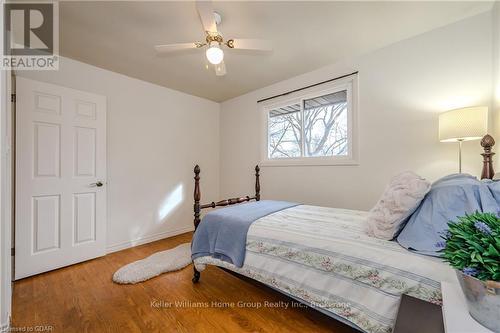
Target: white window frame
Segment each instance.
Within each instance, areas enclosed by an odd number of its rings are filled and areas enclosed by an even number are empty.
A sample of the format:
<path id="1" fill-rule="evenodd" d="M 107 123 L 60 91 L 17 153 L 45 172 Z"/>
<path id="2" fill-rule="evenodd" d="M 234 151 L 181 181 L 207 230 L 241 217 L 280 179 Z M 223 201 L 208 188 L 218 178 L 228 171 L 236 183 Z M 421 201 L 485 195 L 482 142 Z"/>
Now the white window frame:
<path id="1" fill-rule="evenodd" d="M 261 123 L 261 166 L 304 166 L 327 165 L 359 165 L 358 130 L 358 83 L 357 74 L 350 77 L 327 83 L 285 96 L 274 99 L 272 101 L 264 102 L 260 105 Z M 269 112 L 274 109 L 294 104 L 299 104 L 303 113 L 304 100 L 318 97 L 338 92 L 347 90 L 347 103 L 348 155 L 342 156 L 303 157 L 293 158 L 269 158 L 268 154 L 269 134 L 268 130 Z M 300 144 L 304 145 L 303 133 L 301 133 L 302 143 Z M 304 152 L 304 146 L 301 151 Z"/>

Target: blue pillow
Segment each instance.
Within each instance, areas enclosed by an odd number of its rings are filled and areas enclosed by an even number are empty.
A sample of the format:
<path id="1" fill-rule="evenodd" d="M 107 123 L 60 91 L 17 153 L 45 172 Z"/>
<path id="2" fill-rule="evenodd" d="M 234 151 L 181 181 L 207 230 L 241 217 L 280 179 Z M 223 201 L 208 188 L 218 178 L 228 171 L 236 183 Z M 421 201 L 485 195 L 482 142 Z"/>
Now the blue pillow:
<path id="1" fill-rule="evenodd" d="M 448 221 L 456 221 L 458 217 L 477 212 L 490 212 L 498 214 L 500 210 L 500 182 L 488 181 L 481 181 L 471 175 L 463 174 L 455 174 L 442 178 L 435 182 L 421 204 L 409 219 L 406 225 L 397 238 L 398 243 L 402 246 L 417 253 L 434 256 L 440 256 L 440 250 L 444 249 L 443 235 L 448 231 Z"/>
<path id="2" fill-rule="evenodd" d="M 500 180 L 483 180 L 483 182 L 485 182 L 489 188 L 493 196 L 498 204 L 500 205 Z"/>

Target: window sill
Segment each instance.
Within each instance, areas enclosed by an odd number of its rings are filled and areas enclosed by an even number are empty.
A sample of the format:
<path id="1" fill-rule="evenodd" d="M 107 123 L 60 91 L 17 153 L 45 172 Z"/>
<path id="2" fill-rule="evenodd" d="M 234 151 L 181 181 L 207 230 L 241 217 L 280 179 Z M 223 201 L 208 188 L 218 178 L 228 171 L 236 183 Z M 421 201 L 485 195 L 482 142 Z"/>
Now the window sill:
<path id="1" fill-rule="evenodd" d="M 276 159 L 272 160 L 268 159 L 262 160 L 259 165 L 265 167 L 276 167 L 299 166 L 358 166 L 360 161 L 347 157 L 349 158 L 338 158 L 334 159 L 330 158 L 317 158 L 295 159 Z"/>

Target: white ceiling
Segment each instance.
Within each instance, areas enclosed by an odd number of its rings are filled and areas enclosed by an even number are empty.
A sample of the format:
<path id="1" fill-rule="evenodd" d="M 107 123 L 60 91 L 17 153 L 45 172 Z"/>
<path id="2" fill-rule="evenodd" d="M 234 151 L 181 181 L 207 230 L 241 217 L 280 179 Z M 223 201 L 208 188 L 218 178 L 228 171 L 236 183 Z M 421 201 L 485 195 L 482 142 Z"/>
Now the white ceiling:
<path id="1" fill-rule="evenodd" d="M 335 62 L 342 58 L 364 53 L 398 41 L 491 9 L 492 2 L 278 2 L 214 2 L 214 8 L 224 17 L 219 29 L 225 38 L 265 38 L 274 41 L 274 51 L 269 54 L 259 54 L 235 50 L 227 50 L 225 60 L 228 73 L 225 77 L 216 77 L 212 68 L 207 71 L 204 51 L 195 49 L 160 57 L 156 55 L 153 46 L 157 44 L 203 41 L 204 34 L 193 2 L 84 2 L 60 2 L 60 47 L 62 55 L 113 71 L 219 102 Z"/>

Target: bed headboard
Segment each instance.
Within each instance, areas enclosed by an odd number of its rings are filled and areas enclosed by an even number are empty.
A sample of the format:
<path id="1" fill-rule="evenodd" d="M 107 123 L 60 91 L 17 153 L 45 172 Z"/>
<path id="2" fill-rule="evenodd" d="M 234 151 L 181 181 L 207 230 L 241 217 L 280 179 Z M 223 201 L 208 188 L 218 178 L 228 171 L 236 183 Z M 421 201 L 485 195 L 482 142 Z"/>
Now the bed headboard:
<path id="1" fill-rule="evenodd" d="M 484 150 L 484 153 L 480 154 L 483 156 L 483 167 L 481 175 L 481 179 L 493 179 L 495 173 L 493 167 L 493 161 L 492 157 L 496 153 L 492 152 L 492 148 L 495 144 L 495 140 L 491 135 L 487 134 L 482 139 L 480 143 Z"/>

